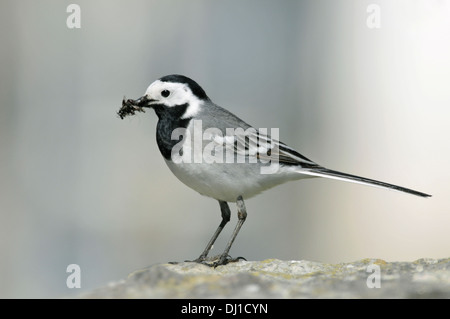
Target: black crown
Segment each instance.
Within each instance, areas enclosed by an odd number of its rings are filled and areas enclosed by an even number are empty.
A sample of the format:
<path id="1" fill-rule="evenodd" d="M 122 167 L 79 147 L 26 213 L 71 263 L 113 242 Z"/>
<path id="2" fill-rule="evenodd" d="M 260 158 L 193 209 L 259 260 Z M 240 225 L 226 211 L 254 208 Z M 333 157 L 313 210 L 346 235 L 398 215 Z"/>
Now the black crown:
<path id="1" fill-rule="evenodd" d="M 194 95 L 203 100 L 207 100 L 209 99 L 205 91 L 201 88 L 199 84 L 193 80 L 185 76 L 176 74 L 172 74 L 174 75 L 168 75 L 163 77 L 159 79 L 160 81 L 165 82 L 180 83 L 188 85 Z"/>

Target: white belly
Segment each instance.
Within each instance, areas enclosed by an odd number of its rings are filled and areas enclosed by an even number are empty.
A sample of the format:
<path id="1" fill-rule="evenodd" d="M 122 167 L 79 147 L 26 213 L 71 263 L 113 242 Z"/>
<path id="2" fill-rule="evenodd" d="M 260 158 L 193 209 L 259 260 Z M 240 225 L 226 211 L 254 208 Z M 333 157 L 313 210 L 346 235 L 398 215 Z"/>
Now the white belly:
<path id="1" fill-rule="evenodd" d="M 186 185 L 203 195 L 227 202 L 235 202 L 238 196 L 242 196 L 245 200 L 263 191 L 287 181 L 308 177 L 295 172 L 293 168 L 280 168 L 277 174 L 261 174 L 260 169 L 260 165 L 247 163 L 243 164 L 233 163 L 214 163 L 210 164 L 206 163 L 175 163 L 166 160 L 166 163 L 175 176 Z"/>

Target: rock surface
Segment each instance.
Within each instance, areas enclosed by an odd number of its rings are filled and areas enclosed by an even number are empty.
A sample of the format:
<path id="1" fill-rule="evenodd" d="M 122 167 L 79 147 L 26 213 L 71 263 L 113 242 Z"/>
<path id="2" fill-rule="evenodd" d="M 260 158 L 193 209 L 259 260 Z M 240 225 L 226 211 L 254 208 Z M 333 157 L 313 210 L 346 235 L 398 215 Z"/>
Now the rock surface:
<path id="1" fill-rule="evenodd" d="M 450 298 L 450 258 L 445 259 L 422 259 L 412 262 L 388 262 L 377 259 L 366 259 L 350 263 L 330 264 L 308 261 L 284 261 L 273 259 L 261 261 L 239 261 L 215 268 L 190 262 L 175 264 L 156 264 L 130 274 L 128 278 L 82 295 L 81 298 Z"/>

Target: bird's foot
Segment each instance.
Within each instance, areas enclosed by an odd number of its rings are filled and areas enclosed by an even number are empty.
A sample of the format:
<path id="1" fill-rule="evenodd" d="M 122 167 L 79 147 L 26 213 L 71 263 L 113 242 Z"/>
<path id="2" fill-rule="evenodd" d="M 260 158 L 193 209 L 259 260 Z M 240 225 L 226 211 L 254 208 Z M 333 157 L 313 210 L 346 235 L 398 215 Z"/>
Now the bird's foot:
<path id="1" fill-rule="evenodd" d="M 194 260 L 184 260 L 184 262 L 194 262 L 194 263 L 207 264 L 206 258 L 202 258 L 200 257 Z M 168 264 L 172 264 L 174 265 L 183 263 L 183 262 L 173 261 L 169 262 L 168 263 Z"/>
<path id="2" fill-rule="evenodd" d="M 211 258 L 208 258 L 208 257 L 204 255 L 200 255 L 199 257 L 193 260 L 186 260 L 183 262 L 191 262 L 204 264 Z M 180 262 L 167 262 L 170 264 L 178 264 L 182 262 Z"/>
<path id="3" fill-rule="evenodd" d="M 247 261 L 246 260 L 246 258 L 240 256 L 240 257 L 233 258 L 227 254 L 223 255 L 219 255 L 212 257 L 200 256 L 196 259 L 192 260 L 186 260 L 183 262 L 192 262 L 202 264 L 211 267 L 216 268 L 217 266 L 221 266 L 226 265 L 229 263 L 237 262 L 241 260 Z M 169 264 L 178 264 L 181 262 L 169 262 Z"/>
<path id="4" fill-rule="evenodd" d="M 245 257 L 241 257 L 233 258 L 227 254 L 223 254 L 214 257 L 210 257 L 210 258 L 200 256 L 200 257 L 193 261 L 194 262 L 200 263 L 207 266 L 215 268 L 218 266 L 228 265 L 226 264 L 230 263 L 235 262 L 242 260 L 246 261 Z"/>
<path id="5" fill-rule="evenodd" d="M 247 261 L 246 260 L 245 258 L 240 256 L 240 257 L 233 258 L 227 254 L 228 255 L 221 255 L 218 261 L 215 262 L 211 265 L 210 266 L 215 268 L 218 266 L 226 265 L 229 263 L 237 262 L 241 260 Z"/>

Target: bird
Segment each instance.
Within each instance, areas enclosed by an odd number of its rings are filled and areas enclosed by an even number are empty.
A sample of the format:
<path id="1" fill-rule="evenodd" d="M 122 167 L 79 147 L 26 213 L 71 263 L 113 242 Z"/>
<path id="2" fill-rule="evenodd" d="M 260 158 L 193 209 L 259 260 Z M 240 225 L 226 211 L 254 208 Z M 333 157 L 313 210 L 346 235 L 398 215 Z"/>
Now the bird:
<path id="1" fill-rule="evenodd" d="M 268 189 L 286 182 L 308 178 L 321 177 L 379 187 L 406 193 L 421 197 L 431 197 L 431 195 L 407 188 L 372 179 L 328 169 L 302 155 L 293 148 L 282 142 L 273 133 L 269 134 L 268 129 L 255 128 L 228 110 L 214 103 L 199 84 L 187 76 L 176 74 L 161 77 L 149 85 L 144 95 L 136 100 L 124 98 L 118 114 L 122 119 L 126 116 L 135 114 L 135 111 L 145 112 L 145 108 L 153 109 L 158 118 L 156 129 L 156 140 L 159 150 L 171 172 L 183 183 L 202 195 L 218 200 L 222 220 L 201 255 L 192 261 L 215 267 L 239 260 L 244 257 L 231 258 L 229 252 L 234 241 L 247 217 L 247 211 L 244 201 Z M 208 255 L 216 240 L 231 217 L 231 211 L 228 203 L 236 203 L 238 220 L 233 232 L 223 252 L 212 261 Z"/>

